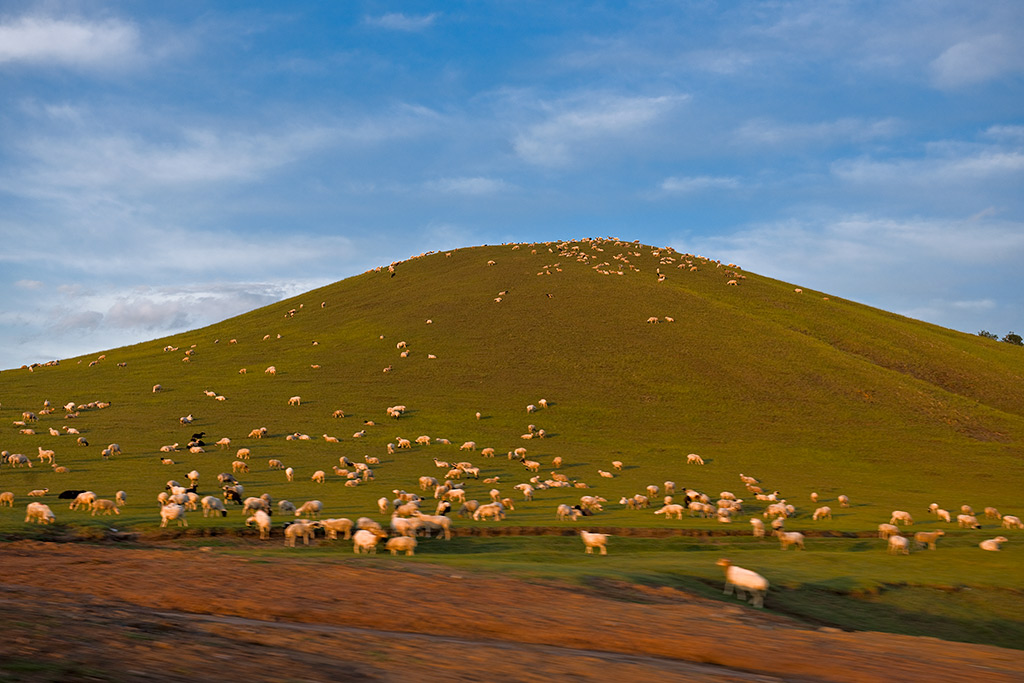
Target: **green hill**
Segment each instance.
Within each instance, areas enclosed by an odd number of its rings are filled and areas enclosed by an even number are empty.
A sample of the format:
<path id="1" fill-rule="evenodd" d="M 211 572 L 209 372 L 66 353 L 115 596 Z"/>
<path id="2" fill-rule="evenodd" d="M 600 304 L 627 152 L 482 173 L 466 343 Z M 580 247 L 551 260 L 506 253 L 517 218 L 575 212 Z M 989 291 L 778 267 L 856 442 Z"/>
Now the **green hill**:
<path id="1" fill-rule="evenodd" d="M 933 499 L 951 510 L 963 503 L 1013 510 L 1024 478 L 1020 446 L 1024 432 L 1024 356 L 1018 348 L 923 323 L 749 273 L 711 260 L 633 243 L 600 240 L 557 244 L 487 246 L 425 255 L 357 276 L 197 331 L 49 365 L 0 373 L 2 416 L 9 423 L 50 401 L 57 411 L 40 417 L 32 437 L 5 426 L 2 448 L 34 457 L 39 446 L 52 449 L 70 474 L 2 467 L 4 489 L 90 489 L 108 497 L 123 488 L 131 501 L 120 524 L 154 522 L 156 492 L 195 467 L 202 475 L 200 492 L 216 492 L 215 474 L 229 470 L 237 447 L 252 448 L 251 473 L 240 478 L 248 490 L 291 499 L 321 498 L 332 515 L 374 510 L 373 501 L 397 488 L 413 490 L 420 474 L 438 475 L 431 458 L 474 461 L 487 477 L 499 476 L 503 495 L 530 474 L 503 454 L 524 445 L 547 477 L 552 457 L 562 456 L 565 473 L 612 501 L 668 479 L 705 491 L 742 490 L 738 473 L 752 475 L 805 508 L 812 489 L 827 499 L 846 492 L 858 505 L 836 519 L 838 529 L 870 529 L 894 507 L 922 512 Z M 556 488 L 513 514 L 506 523 L 549 524 L 556 504 L 576 501 L 579 491 Z M 350 489 L 330 469 L 342 457 L 382 456 L 375 483 Z M 199 430 L 209 443 L 229 436 L 232 449 L 172 454 L 175 465 L 160 465 L 160 445 L 187 442 Z M 448 438 L 453 445 L 418 446 L 399 455 L 386 455 L 386 443 L 422 435 Z M 607 522 L 642 526 L 663 522 L 611 505 Z M 68 420 L 59 405 L 110 401 L 111 405 Z M 48 428 L 77 427 L 91 446 L 78 448 L 70 436 L 51 437 Z M 456 450 L 465 440 L 498 450 L 494 460 Z M 298 472 L 292 484 L 264 463 L 275 456 Z M 124 454 L 104 463 L 98 451 L 110 442 L 120 443 Z M 627 465 L 613 480 L 598 475 L 614 459 Z M 549 438 L 522 441 L 529 422 L 544 430 Z M 384 409 L 397 403 L 409 407 L 402 419 L 388 418 Z M 308 480 L 316 468 L 330 474 L 323 487 Z M 704 456 L 705 467 L 684 465 L 691 451 Z M 248 439 L 250 429 L 266 425 L 270 438 Z M 543 397 L 550 407 L 529 415 L 525 408 Z M 485 498 L 490 485 L 470 483 L 471 495 Z M 291 433 L 309 434 L 311 441 L 285 441 Z M 223 402 L 204 395 L 205 389 L 227 397 Z M 178 423 L 188 413 L 197 418 L 191 426 Z M 299 395 L 303 404 L 291 408 L 287 398 Z M 407 342 L 408 356 L 400 358 L 399 341 Z M 374 420 L 361 439 L 352 436 Z"/>

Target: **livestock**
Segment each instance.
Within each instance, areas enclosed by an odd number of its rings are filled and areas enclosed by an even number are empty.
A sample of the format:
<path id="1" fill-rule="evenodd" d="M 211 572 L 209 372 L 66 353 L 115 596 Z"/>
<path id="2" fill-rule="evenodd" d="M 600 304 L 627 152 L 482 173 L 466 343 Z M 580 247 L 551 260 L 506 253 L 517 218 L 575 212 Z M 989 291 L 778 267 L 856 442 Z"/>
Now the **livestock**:
<path id="1" fill-rule="evenodd" d="M 561 504 L 557 507 L 556 514 L 557 520 L 564 521 L 567 519 L 574 521 L 580 516 L 582 516 L 582 511 L 577 508 L 571 507 L 566 504 Z"/>
<path id="2" fill-rule="evenodd" d="M 325 481 L 326 475 L 323 470 L 318 470 L 312 475 L 311 480 L 322 485 Z"/>
<path id="3" fill-rule="evenodd" d="M 1008 529 L 1016 528 L 1019 529 L 1024 529 L 1024 523 L 1019 517 L 1012 515 L 1004 515 L 1002 519 L 1002 527 Z"/>
<path id="4" fill-rule="evenodd" d="M 43 503 L 37 502 L 29 502 L 26 508 L 26 512 L 25 523 L 32 522 L 39 524 L 50 524 L 55 522 L 55 516 L 49 506 Z"/>
<path id="5" fill-rule="evenodd" d="M 96 494 L 91 491 L 82 491 L 76 495 L 73 501 L 69 505 L 69 509 L 74 510 L 81 508 L 90 507 L 96 499 Z"/>
<path id="6" fill-rule="evenodd" d="M 750 604 L 755 607 L 763 607 L 763 599 L 769 587 L 769 582 L 761 575 L 753 571 L 733 565 L 731 561 L 723 558 L 718 560 L 715 564 L 723 568 L 726 580 L 723 594 L 732 594 L 734 589 L 738 599 L 745 599 L 747 591 L 751 594 Z"/>
<path id="7" fill-rule="evenodd" d="M 188 527 L 188 523 L 186 517 L 186 512 L 184 506 L 176 503 L 169 503 L 161 507 L 161 528 L 167 527 L 169 521 L 173 520 L 177 521 L 178 526 Z"/>
<path id="8" fill-rule="evenodd" d="M 467 450 L 471 451 L 475 451 L 476 447 L 476 443 L 472 441 L 467 441 L 462 444 L 459 449 L 460 451 Z"/>
<path id="9" fill-rule="evenodd" d="M 297 520 L 286 525 L 284 530 L 286 547 L 295 547 L 297 538 L 302 537 L 304 545 L 309 545 L 309 539 L 314 535 L 315 527 L 314 523 L 307 520 Z"/>
<path id="10" fill-rule="evenodd" d="M 396 555 L 400 552 L 404 552 L 408 556 L 413 556 L 417 543 L 415 537 L 402 536 L 388 539 L 385 545 L 392 555 Z"/>
<path id="11" fill-rule="evenodd" d="M 14 496 L 13 492 L 8 491 L 0 493 L 0 506 L 5 506 L 13 508 L 14 500 Z"/>
<path id="12" fill-rule="evenodd" d="M 850 502 L 849 497 L 845 495 L 838 495 L 837 499 L 841 507 L 850 507 Z"/>
<path id="13" fill-rule="evenodd" d="M 893 535 L 888 538 L 887 552 L 890 554 L 902 554 L 909 555 L 909 540 L 903 536 L 897 535 Z"/>
<path id="14" fill-rule="evenodd" d="M 687 464 L 693 464 L 704 465 L 705 463 L 703 459 L 700 455 L 693 453 L 687 455 Z"/>
<path id="15" fill-rule="evenodd" d="M 751 518 L 749 521 L 752 526 L 753 536 L 757 538 L 763 538 L 765 534 L 765 530 L 764 525 L 762 521 L 756 518 Z"/>
<path id="16" fill-rule="evenodd" d="M 353 546 L 353 552 L 357 554 L 366 553 L 376 553 L 376 547 L 380 540 L 388 535 L 381 530 L 375 529 L 361 529 L 352 534 Z"/>
<path id="17" fill-rule="evenodd" d="M 957 516 L 958 526 L 961 528 L 978 529 L 982 528 L 975 516 L 967 514 L 962 514 Z"/>
<path id="18" fill-rule="evenodd" d="M 586 554 L 593 554 L 594 548 L 598 548 L 601 555 L 607 555 L 607 549 L 606 545 L 609 534 L 594 533 L 584 530 L 580 530 L 580 537 L 584 544 Z"/>
<path id="19" fill-rule="evenodd" d="M 823 506 L 818 508 L 817 508 L 813 514 L 812 519 L 815 521 L 826 518 L 832 519 L 832 512 L 830 506 Z"/>
<path id="20" fill-rule="evenodd" d="M 878 534 L 879 538 L 886 539 L 895 534 L 899 534 L 899 527 L 895 525 L 882 523 L 878 525 Z"/>
<path id="21" fill-rule="evenodd" d="M 41 489 L 36 489 L 29 491 L 27 495 L 30 497 L 44 497 L 49 491 L 48 487 Z"/>
<path id="22" fill-rule="evenodd" d="M 227 511 L 222 501 L 214 496 L 207 495 L 203 497 L 200 502 L 203 512 L 203 516 L 207 517 L 211 514 L 215 515 L 218 513 L 223 517 L 227 517 Z"/>
<path id="23" fill-rule="evenodd" d="M 992 539 L 986 539 L 979 543 L 979 547 L 983 550 L 990 551 L 1000 551 L 1000 545 L 1008 540 L 1005 536 L 998 536 Z"/>
<path id="24" fill-rule="evenodd" d="M 353 521 L 347 518 L 330 518 L 317 522 L 318 526 L 324 529 L 327 538 L 331 540 L 336 540 L 339 531 L 343 534 L 344 540 L 348 540 L 352 537 Z"/>
<path id="25" fill-rule="evenodd" d="M 232 464 L 232 473 L 248 473 L 249 469 L 248 465 L 245 461 L 241 460 L 235 460 Z"/>
<path id="26" fill-rule="evenodd" d="M 271 532 L 271 528 L 272 524 L 270 515 L 264 509 L 258 509 L 246 521 L 246 526 L 248 527 L 254 524 L 258 526 L 261 540 L 269 539 Z"/>
<path id="27" fill-rule="evenodd" d="M 504 507 L 499 503 L 492 503 L 479 506 L 473 514 L 473 519 L 477 521 L 492 519 L 498 521 L 504 519 Z"/>
<path id="28" fill-rule="evenodd" d="M 987 519 L 1000 519 L 1003 517 L 1000 513 L 997 508 L 991 507 L 986 507 L 984 510 L 984 514 Z"/>
<path id="29" fill-rule="evenodd" d="M 897 524 L 912 525 L 914 524 L 913 519 L 909 512 L 898 510 L 893 510 L 889 524 Z"/>
<path id="30" fill-rule="evenodd" d="M 278 459 L 268 459 L 268 465 L 271 470 L 280 470 L 285 468 L 282 461 Z"/>
<path id="31" fill-rule="evenodd" d="M 676 519 L 681 520 L 684 507 L 683 505 L 671 503 L 664 506 L 658 510 L 656 510 L 654 514 L 662 514 L 666 515 L 666 519 L 671 519 L 674 515 Z"/>
<path id="32" fill-rule="evenodd" d="M 935 550 L 938 539 L 943 536 L 945 532 L 940 530 L 929 532 L 919 532 L 915 533 L 914 538 L 919 547 L 926 547 L 931 550 Z"/>
<path id="33" fill-rule="evenodd" d="M 309 500 L 295 510 L 295 516 L 299 517 L 303 515 L 307 515 L 316 519 L 323 508 L 321 501 L 317 500 Z"/>
<path id="34" fill-rule="evenodd" d="M 780 539 L 780 549 L 785 550 L 791 546 L 795 546 L 801 550 L 805 550 L 804 543 L 804 535 L 799 532 L 786 532 L 778 528 L 774 533 Z"/>
<path id="35" fill-rule="evenodd" d="M 278 508 L 282 513 L 286 513 L 295 512 L 296 508 L 295 508 L 294 504 L 287 500 L 281 500 L 278 504 Z"/>
<path id="36" fill-rule="evenodd" d="M 96 499 L 91 506 L 91 515 L 94 516 L 98 513 L 108 515 L 113 514 L 120 515 L 120 512 L 115 502 L 108 499 Z"/>
<path id="37" fill-rule="evenodd" d="M 288 406 L 298 406 L 301 404 L 301 400 L 300 396 L 293 396 L 288 399 Z"/>

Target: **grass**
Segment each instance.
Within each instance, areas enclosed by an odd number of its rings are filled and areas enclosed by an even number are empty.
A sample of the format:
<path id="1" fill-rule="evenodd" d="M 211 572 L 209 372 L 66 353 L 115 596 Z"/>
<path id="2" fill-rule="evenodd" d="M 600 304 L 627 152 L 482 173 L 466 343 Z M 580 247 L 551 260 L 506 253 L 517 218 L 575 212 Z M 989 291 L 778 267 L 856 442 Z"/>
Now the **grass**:
<path id="1" fill-rule="evenodd" d="M 920 529 L 938 528 L 924 510 L 933 501 L 955 512 L 963 502 L 1021 516 L 1024 354 L 1022 349 L 901 317 L 715 263 L 636 244 L 605 242 L 474 247 L 397 263 L 395 274 L 370 272 L 202 329 L 44 366 L 0 372 L 0 448 L 34 457 L 39 447 L 54 449 L 68 472 L 0 466 L 0 489 L 16 493 L 16 508 L 0 508 L 0 534 L 7 538 L 102 538 L 109 528 L 150 532 L 159 524 L 156 496 L 167 481 L 200 471 L 200 493 L 218 493 L 216 474 L 230 471 L 238 447 L 251 448 L 250 474 L 239 476 L 248 494 L 270 493 L 276 500 L 323 500 L 326 516 L 376 516 L 376 499 L 397 489 L 416 490 L 420 475 L 444 476 L 432 459 L 471 461 L 518 505 L 499 526 L 633 529 L 675 527 L 690 533 L 748 529 L 745 520 L 727 527 L 701 519 L 666 520 L 647 511 L 627 511 L 616 501 L 667 480 L 717 496 L 724 489 L 747 497 L 746 510 L 756 515 L 764 508 L 743 490 L 738 474 L 756 475 L 766 490 L 778 490 L 800 509 L 790 528 L 867 536 L 897 508 L 912 511 Z M 920 617 L 921 629 L 929 625 L 927 603 L 934 603 L 964 635 L 998 630 L 1024 586 L 1018 551 L 1024 533 L 1010 530 L 1003 554 L 981 553 L 976 542 L 998 534 L 998 522 L 985 520 L 981 531 L 958 532 L 951 526 L 939 552 L 890 559 L 878 541 L 863 538 L 810 539 L 808 552 L 783 554 L 740 537 L 616 538 L 614 559 L 581 558 L 571 536 L 460 538 L 413 559 L 473 569 L 580 575 L 580 567 L 613 567 L 622 578 L 717 590 L 717 552 L 765 572 L 780 591 L 773 605 L 812 620 L 832 615 L 844 624 L 892 628 Z M 511 488 L 529 474 L 503 454 L 522 444 L 548 477 L 553 456 L 564 458 L 563 473 L 591 487 L 541 490 L 533 503 L 521 503 Z M 69 511 L 55 495 L 64 489 L 90 489 L 107 498 L 124 489 L 129 501 L 116 518 Z M 209 544 L 242 528 L 237 510 L 224 519 L 189 514 L 190 534 L 182 541 Z M 360 462 L 367 454 L 382 458 L 373 483 L 349 489 L 331 470 L 341 455 Z M 110 401 L 111 407 L 40 415 L 34 435 L 22 435 L 12 423 L 26 410 L 39 413 L 44 403 Z M 605 512 L 575 524 L 555 521 L 555 506 L 576 503 L 583 492 L 608 498 Z M 59 521 L 53 529 L 24 524 L 25 493 L 43 487 Z M 161 465 L 159 446 L 186 441 L 201 430 L 210 444 L 227 435 L 231 449 L 171 453 L 175 465 Z M 435 444 L 387 455 L 385 444 L 423 434 L 451 439 L 452 446 Z M 833 521 L 811 523 L 811 490 L 834 508 Z M 266 467 L 268 458 L 279 458 L 297 471 L 294 483 Z M 457 449 L 469 440 L 499 452 L 493 460 Z M 76 447 L 72 435 L 48 436 L 66 426 L 78 428 L 91 445 Z M 469 480 L 468 498 L 486 499 L 492 484 Z M 614 459 L 627 465 L 613 480 L 596 475 Z M 547 431 L 548 439 L 521 440 L 530 422 Z M 399 421 L 386 417 L 385 408 L 400 403 L 410 408 Z M 124 453 L 105 462 L 98 453 L 114 441 Z M 532 415 L 524 407 L 544 397 L 551 406 Z M 684 465 L 690 451 L 704 456 L 704 467 Z M 324 486 L 309 481 L 318 468 L 329 473 Z M 268 427 L 269 439 L 246 438 L 258 426 Z M 834 504 L 840 492 L 852 497 L 850 509 Z M 649 316 L 674 317 L 675 323 L 647 324 Z M 397 341 L 408 341 L 410 357 L 400 358 Z M 286 441 L 295 432 L 311 435 L 310 441 Z M 223 403 L 203 395 L 205 389 L 225 396 Z M 178 418 L 191 413 L 196 422 L 183 427 Z M 294 394 L 303 397 L 299 408 L 286 405 Z"/>

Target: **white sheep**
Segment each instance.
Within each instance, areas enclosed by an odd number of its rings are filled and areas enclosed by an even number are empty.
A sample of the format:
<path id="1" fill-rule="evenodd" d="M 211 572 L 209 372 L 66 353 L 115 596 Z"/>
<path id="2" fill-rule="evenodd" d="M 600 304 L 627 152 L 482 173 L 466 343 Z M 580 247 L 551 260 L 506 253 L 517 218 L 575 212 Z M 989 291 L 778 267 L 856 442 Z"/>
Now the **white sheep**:
<path id="1" fill-rule="evenodd" d="M 120 511 L 114 502 L 108 499 L 96 499 L 91 506 L 91 515 L 94 516 L 99 513 L 107 515 L 113 514 L 120 515 Z"/>
<path id="2" fill-rule="evenodd" d="M 48 487 L 41 489 L 34 489 L 28 492 L 27 497 L 44 497 L 49 491 Z"/>
<path id="3" fill-rule="evenodd" d="M 5 506 L 13 508 L 14 500 L 14 496 L 13 492 L 8 491 L 0 493 L 0 506 Z"/>
<path id="4" fill-rule="evenodd" d="M 96 494 L 91 491 L 83 491 L 76 496 L 69 505 L 69 509 L 74 510 L 81 508 L 91 507 L 92 503 L 96 500 Z"/>
<path id="5" fill-rule="evenodd" d="M 286 547 L 295 547 L 297 538 L 302 537 L 304 545 L 309 545 L 309 539 L 314 535 L 315 523 L 308 520 L 297 520 L 288 524 L 285 528 L 285 543 Z"/>
<path id="6" fill-rule="evenodd" d="M 392 555 L 396 555 L 400 552 L 404 552 L 408 556 L 413 556 L 417 543 L 416 538 L 409 536 L 400 536 L 388 539 L 385 545 Z"/>
<path id="7" fill-rule="evenodd" d="M 294 480 L 294 469 L 291 467 L 286 467 L 285 470 L 285 474 L 288 481 L 291 482 Z"/>
<path id="8" fill-rule="evenodd" d="M 270 515 L 263 509 L 258 509 L 246 521 L 246 526 L 248 527 L 254 524 L 258 526 L 261 540 L 269 539 L 271 532 L 271 528 L 272 524 Z"/>
<path id="9" fill-rule="evenodd" d="M 980 529 L 981 526 L 976 517 L 969 514 L 961 514 L 957 516 L 958 526 L 961 528 Z"/>
<path id="10" fill-rule="evenodd" d="M 311 500 L 304 503 L 298 508 L 296 509 L 294 513 L 296 517 L 307 515 L 316 519 L 323 508 L 321 501 L 317 500 Z"/>
<path id="11" fill-rule="evenodd" d="M 445 540 L 451 540 L 451 530 L 452 520 L 448 516 L 441 514 L 427 515 L 417 511 L 413 515 L 420 523 L 419 529 L 429 534 L 435 531 L 439 532 L 443 532 Z"/>
<path id="12" fill-rule="evenodd" d="M 664 506 L 658 510 L 656 510 L 654 514 L 662 514 L 666 515 L 666 519 L 670 519 L 674 515 L 676 519 L 681 520 L 684 506 L 679 504 L 671 503 Z"/>
<path id="13" fill-rule="evenodd" d="M 902 554 L 909 555 L 909 540 L 903 536 L 897 535 L 893 535 L 888 538 L 887 552 L 890 554 Z"/>
<path id="14" fill-rule="evenodd" d="M 850 505 L 849 497 L 845 495 L 838 495 L 837 499 L 841 507 L 849 507 Z"/>
<path id="15" fill-rule="evenodd" d="M 55 522 L 55 516 L 49 506 L 43 503 L 37 502 L 32 502 L 27 504 L 25 522 L 34 522 L 38 524 L 50 524 Z"/>
<path id="16" fill-rule="evenodd" d="M 585 554 L 593 554 L 594 548 L 598 548 L 601 555 L 607 555 L 607 550 L 606 545 L 609 534 L 594 533 L 583 530 L 580 530 L 580 536 L 585 546 Z"/>
<path id="17" fill-rule="evenodd" d="M 912 516 L 909 512 L 900 510 L 893 510 L 889 523 L 896 525 L 902 524 L 907 525 L 913 525 L 914 523 Z"/>
<path id="18" fill-rule="evenodd" d="M 319 521 L 315 524 L 325 530 L 326 537 L 331 540 L 336 540 L 338 532 L 342 532 L 344 540 L 349 540 L 352 534 L 353 524 L 352 520 L 345 518 L 331 518 Z"/>
<path id="19" fill-rule="evenodd" d="M 556 514 L 557 520 L 564 521 L 568 519 L 574 521 L 582 514 L 579 509 L 570 506 L 566 504 L 561 504 L 557 507 Z"/>
<path id="20" fill-rule="evenodd" d="M 1000 519 L 1003 517 L 996 507 L 985 507 L 984 514 L 987 519 Z"/>
<path id="21" fill-rule="evenodd" d="M 279 510 L 283 513 L 293 513 L 296 509 L 293 503 L 287 500 L 281 500 L 278 504 Z"/>
<path id="22" fill-rule="evenodd" d="M 293 396 L 288 399 L 288 406 L 298 406 L 301 404 L 301 400 L 300 396 Z"/>
<path id="23" fill-rule="evenodd" d="M 1019 517 L 1012 515 L 1004 515 L 1002 519 L 1002 527 L 1008 529 L 1024 529 L 1024 524 Z"/>
<path id="24" fill-rule="evenodd" d="M 938 539 L 944 536 L 945 531 L 938 530 L 930 532 L 918 532 L 914 535 L 914 539 L 918 546 L 923 548 L 927 548 L 931 550 L 935 550 Z"/>
<path id="25" fill-rule="evenodd" d="M 898 526 L 891 524 L 887 524 L 883 523 L 878 525 L 878 538 L 887 539 L 891 536 L 899 533 L 900 531 Z"/>
<path id="26" fill-rule="evenodd" d="M 764 577 L 753 571 L 733 565 L 730 560 L 722 558 L 715 563 L 724 569 L 726 580 L 723 594 L 732 594 L 734 589 L 738 599 L 746 599 L 745 593 L 751 593 L 750 604 L 755 607 L 763 607 L 763 599 L 769 587 L 769 583 Z"/>
<path id="27" fill-rule="evenodd" d="M 703 459 L 700 455 L 693 453 L 687 455 L 687 464 L 694 464 L 703 465 L 705 464 Z"/>
<path id="28" fill-rule="evenodd" d="M 791 546 L 795 546 L 801 550 L 805 550 L 804 543 L 804 535 L 799 532 L 786 532 L 781 529 L 777 529 L 774 533 L 780 540 L 780 547 L 783 551 Z"/>
<path id="29" fill-rule="evenodd" d="M 161 507 L 161 528 L 167 527 L 169 521 L 173 520 L 177 521 L 178 526 L 188 527 L 188 523 L 186 517 L 186 512 L 184 506 L 176 503 L 169 503 Z"/>
<path id="30" fill-rule="evenodd" d="M 815 521 L 826 518 L 832 519 L 832 512 L 830 506 L 823 506 L 818 508 L 817 508 L 813 514 L 812 519 Z"/>
<path id="31" fill-rule="evenodd" d="M 227 512 L 223 502 L 219 498 L 209 495 L 203 497 L 200 502 L 203 512 L 203 517 L 208 517 L 211 513 L 216 515 L 218 513 L 222 516 L 226 516 Z"/>
<path id="32" fill-rule="evenodd" d="M 316 483 L 322 484 L 325 482 L 326 474 L 323 470 L 318 470 L 312 475 L 311 480 Z"/>
<path id="33" fill-rule="evenodd" d="M 357 554 L 366 553 L 376 553 L 376 547 L 379 541 L 387 536 L 382 530 L 374 529 L 361 529 L 352 534 L 353 546 L 353 552 Z"/>
<path id="34" fill-rule="evenodd" d="M 1008 540 L 1005 536 L 998 536 L 991 539 L 986 539 L 979 543 L 979 547 L 983 550 L 990 551 L 1000 551 L 1000 545 Z"/>

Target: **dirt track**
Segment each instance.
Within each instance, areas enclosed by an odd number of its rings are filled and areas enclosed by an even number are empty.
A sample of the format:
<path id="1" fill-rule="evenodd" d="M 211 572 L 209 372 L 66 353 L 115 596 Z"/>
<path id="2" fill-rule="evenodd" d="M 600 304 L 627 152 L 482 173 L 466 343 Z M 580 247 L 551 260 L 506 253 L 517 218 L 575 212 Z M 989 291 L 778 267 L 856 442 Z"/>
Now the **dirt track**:
<path id="1" fill-rule="evenodd" d="M 384 568 L 355 566 L 347 556 L 336 563 L 289 558 L 258 560 L 181 548 L 126 549 L 121 547 L 20 541 L 0 545 L 0 604 L 5 626 L 0 642 L 0 680 L 201 680 L 238 681 L 447 680 L 548 681 L 555 676 L 578 680 L 737 681 L 798 680 L 859 681 L 921 680 L 1024 681 L 1024 659 L 1019 651 L 888 634 L 815 630 L 767 612 L 714 602 L 668 588 L 606 585 L 584 589 L 470 573 L 453 574 L 450 569 L 418 564 Z"/>

